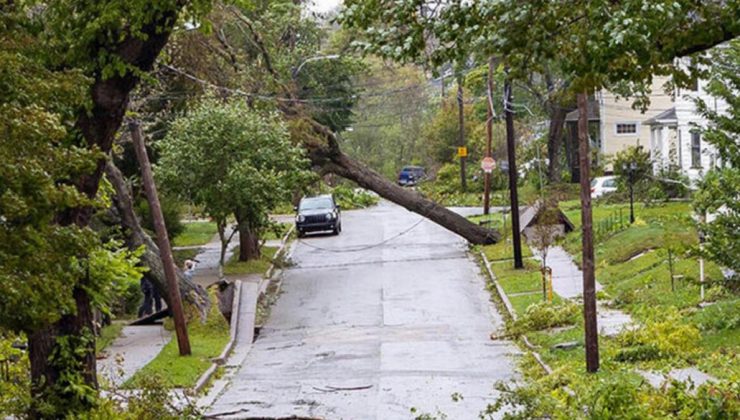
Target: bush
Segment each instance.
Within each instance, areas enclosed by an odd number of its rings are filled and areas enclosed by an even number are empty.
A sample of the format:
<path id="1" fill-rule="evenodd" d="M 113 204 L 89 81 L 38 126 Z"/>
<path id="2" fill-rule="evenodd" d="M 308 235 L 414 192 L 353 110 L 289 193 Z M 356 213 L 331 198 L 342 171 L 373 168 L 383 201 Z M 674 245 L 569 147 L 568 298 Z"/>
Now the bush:
<path id="1" fill-rule="evenodd" d="M 141 289 L 139 280 L 129 279 L 121 286 L 119 295 L 115 297 L 115 298 L 111 304 L 111 312 L 117 316 L 123 316 L 132 314 L 136 314 L 141 303 L 143 296 Z"/>
<path id="2" fill-rule="evenodd" d="M 178 200 L 167 195 L 160 195 L 160 204 L 168 235 L 170 239 L 174 238 L 183 232 L 186 229 L 181 220 L 181 211 L 182 203 Z M 151 232 L 154 232 L 154 225 L 147 199 L 142 199 L 137 203 L 136 210 L 141 220 L 143 227 Z"/>
<path id="3" fill-rule="evenodd" d="M 695 315 L 693 321 L 701 331 L 713 331 L 730 330 L 740 328 L 740 299 L 730 300 L 731 301 L 720 302 L 704 308 Z"/>
<path id="4" fill-rule="evenodd" d="M 616 355 L 615 360 L 622 361 L 653 360 L 671 358 L 680 358 L 685 359 L 695 354 L 701 337 L 698 329 L 692 325 L 685 324 L 677 311 L 673 309 L 658 317 L 654 315 L 648 320 L 643 328 L 626 331 L 616 337 L 622 348 Z"/>
<path id="5" fill-rule="evenodd" d="M 656 177 L 658 178 L 657 191 L 651 189 L 651 193 L 664 199 L 684 198 L 688 196 L 688 190 L 687 186 L 689 182 L 688 177 L 682 174 L 677 166 L 671 165 L 660 169 Z"/>
<path id="6" fill-rule="evenodd" d="M 552 304 L 543 301 L 529 306 L 522 317 L 515 321 L 514 328 L 515 332 L 537 331 L 549 328 L 576 324 L 581 314 L 580 306 L 570 301 L 566 301 L 556 304 Z"/>

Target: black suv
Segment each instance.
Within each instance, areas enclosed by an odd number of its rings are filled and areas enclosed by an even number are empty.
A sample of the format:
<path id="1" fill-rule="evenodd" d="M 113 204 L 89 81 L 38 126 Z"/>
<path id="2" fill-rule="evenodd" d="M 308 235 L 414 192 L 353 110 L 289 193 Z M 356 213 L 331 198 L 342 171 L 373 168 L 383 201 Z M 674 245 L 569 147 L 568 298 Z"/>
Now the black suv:
<path id="1" fill-rule="evenodd" d="M 321 195 L 314 197 L 304 197 L 296 208 L 297 213 L 296 220 L 296 228 L 298 237 L 303 237 L 307 232 L 326 231 L 332 231 L 334 235 L 338 235 L 341 231 L 341 218 L 340 207 L 331 195 Z"/>

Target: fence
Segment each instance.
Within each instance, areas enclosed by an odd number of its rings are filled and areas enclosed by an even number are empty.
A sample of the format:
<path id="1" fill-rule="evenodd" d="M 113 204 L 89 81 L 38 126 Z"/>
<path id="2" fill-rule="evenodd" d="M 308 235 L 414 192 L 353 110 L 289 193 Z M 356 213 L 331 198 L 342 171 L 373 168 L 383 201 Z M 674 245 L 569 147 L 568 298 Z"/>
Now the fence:
<path id="1" fill-rule="evenodd" d="M 625 214 L 625 210 L 621 208 L 611 213 L 607 218 L 600 221 L 595 225 L 595 237 L 597 241 L 604 239 L 629 227 L 629 214 Z"/>

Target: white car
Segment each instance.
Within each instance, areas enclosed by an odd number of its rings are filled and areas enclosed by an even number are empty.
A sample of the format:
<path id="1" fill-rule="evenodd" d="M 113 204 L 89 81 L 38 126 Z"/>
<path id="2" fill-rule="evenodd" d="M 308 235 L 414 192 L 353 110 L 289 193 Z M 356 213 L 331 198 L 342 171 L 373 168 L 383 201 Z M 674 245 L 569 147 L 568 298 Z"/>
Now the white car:
<path id="1" fill-rule="evenodd" d="M 615 176 L 605 176 L 603 177 L 598 177 L 593 179 L 591 183 L 591 194 L 592 198 L 597 198 L 603 196 L 604 194 L 611 193 L 617 191 L 617 181 Z"/>

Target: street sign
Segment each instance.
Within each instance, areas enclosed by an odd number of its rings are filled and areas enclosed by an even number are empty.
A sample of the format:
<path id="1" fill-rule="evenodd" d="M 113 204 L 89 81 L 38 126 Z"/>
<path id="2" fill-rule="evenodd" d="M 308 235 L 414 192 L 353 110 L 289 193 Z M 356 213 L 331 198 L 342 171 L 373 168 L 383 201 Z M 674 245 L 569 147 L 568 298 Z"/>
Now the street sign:
<path id="1" fill-rule="evenodd" d="M 461 158 L 466 157 L 468 156 L 468 152 L 467 147 L 463 146 L 457 148 L 457 156 Z"/>
<path id="2" fill-rule="evenodd" d="M 499 165 L 502 171 L 508 171 L 509 168 L 508 161 L 501 161 Z"/>
<path id="3" fill-rule="evenodd" d="M 481 169 L 486 173 L 490 173 L 494 170 L 496 166 L 496 162 L 495 161 L 492 157 L 485 157 L 481 162 Z"/>

